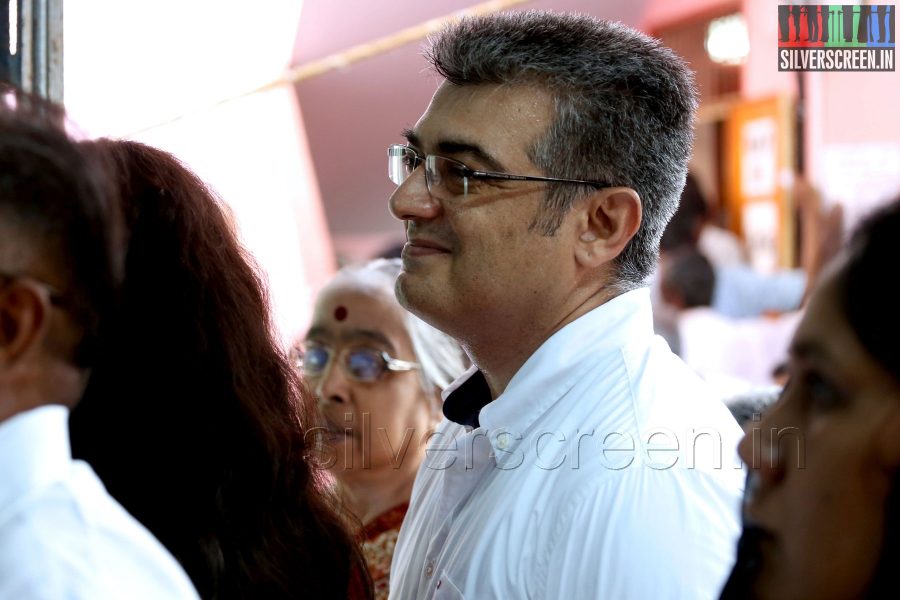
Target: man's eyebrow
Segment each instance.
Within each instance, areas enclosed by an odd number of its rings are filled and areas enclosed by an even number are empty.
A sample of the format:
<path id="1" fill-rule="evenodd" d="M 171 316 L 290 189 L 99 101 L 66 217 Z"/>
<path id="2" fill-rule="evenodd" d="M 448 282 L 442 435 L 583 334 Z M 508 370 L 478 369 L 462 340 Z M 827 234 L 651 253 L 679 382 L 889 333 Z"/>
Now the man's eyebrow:
<path id="1" fill-rule="evenodd" d="M 401 134 L 407 141 L 409 145 L 418 148 L 420 147 L 420 140 L 416 133 L 411 129 L 407 128 L 402 131 Z"/>
<path id="2" fill-rule="evenodd" d="M 488 170 L 500 172 L 507 172 L 502 163 L 476 143 L 459 140 L 444 140 L 437 143 L 437 151 L 443 155 L 457 155 L 464 154 L 472 156 L 485 165 Z M 402 131 L 402 136 L 407 140 L 409 145 L 417 149 L 422 149 L 422 142 L 420 137 L 411 129 L 406 129 Z"/>
<path id="3" fill-rule="evenodd" d="M 446 154 L 457 155 L 464 154 L 472 156 L 487 167 L 488 170 L 500 172 L 505 172 L 505 168 L 498 160 L 476 143 L 459 140 L 445 140 L 440 142 L 436 145 L 440 153 Z"/>

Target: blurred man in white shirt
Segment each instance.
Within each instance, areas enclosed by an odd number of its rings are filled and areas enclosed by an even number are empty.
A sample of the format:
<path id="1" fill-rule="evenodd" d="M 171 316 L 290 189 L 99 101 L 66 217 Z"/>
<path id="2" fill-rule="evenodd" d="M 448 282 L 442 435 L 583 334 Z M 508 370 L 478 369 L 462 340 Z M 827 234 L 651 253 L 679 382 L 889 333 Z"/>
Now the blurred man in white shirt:
<path id="1" fill-rule="evenodd" d="M 103 168 L 64 134 L 61 111 L 32 98 L 6 95 L 0 106 L 0 599 L 197 598 L 186 574 L 154 537 L 111 498 L 88 465 L 71 459 L 67 425 L 68 409 L 76 403 L 85 388 L 105 318 L 110 314 L 121 275 L 121 260 L 114 201 L 105 184 Z"/>

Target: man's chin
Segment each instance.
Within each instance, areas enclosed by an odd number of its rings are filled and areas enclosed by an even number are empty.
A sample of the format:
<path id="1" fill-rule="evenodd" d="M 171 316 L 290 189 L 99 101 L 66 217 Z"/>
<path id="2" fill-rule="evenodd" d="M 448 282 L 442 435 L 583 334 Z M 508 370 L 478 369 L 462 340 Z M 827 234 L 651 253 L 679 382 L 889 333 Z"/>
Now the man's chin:
<path id="1" fill-rule="evenodd" d="M 405 270 L 399 274 L 395 287 L 395 295 L 401 306 L 424 321 L 433 325 L 433 317 L 439 306 L 441 299 L 447 297 L 447 293 L 437 293 L 439 288 L 435 283 L 433 274 L 418 271 L 409 272 Z"/>
<path id="2" fill-rule="evenodd" d="M 427 310 L 429 303 L 428 301 L 429 295 L 427 291 L 430 288 L 428 275 L 417 270 L 408 271 L 404 268 L 398 277 L 395 287 L 395 294 L 401 306 L 413 313 L 419 315 L 422 310 Z"/>
<path id="3" fill-rule="evenodd" d="M 412 274 L 408 271 L 407 271 L 404 264 L 404 268 L 400 273 L 395 283 L 395 295 L 399 303 L 409 311 L 409 298 Z"/>

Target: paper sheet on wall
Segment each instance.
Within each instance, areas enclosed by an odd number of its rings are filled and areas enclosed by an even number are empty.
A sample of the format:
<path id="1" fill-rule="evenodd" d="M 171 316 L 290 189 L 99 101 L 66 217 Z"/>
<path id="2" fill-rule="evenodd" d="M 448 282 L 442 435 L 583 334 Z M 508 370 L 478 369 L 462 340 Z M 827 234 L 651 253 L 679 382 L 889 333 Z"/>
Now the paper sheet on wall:
<path id="1" fill-rule="evenodd" d="M 778 205 L 774 199 L 766 199 L 747 203 L 743 206 L 742 219 L 744 231 L 750 262 L 753 268 L 762 273 L 772 273 L 778 268 L 778 249 L 776 236 L 778 231 Z"/>
<path id="2" fill-rule="evenodd" d="M 863 217 L 876 207 L 896 197 L 900 192 L 900 143 L 881 142 L 854 144 L 828 144 L 823 149 L 824 167 L 820 184 L 825 201 L 830 205 L 837 203 L 844 205 L 845 229 L 849 230 Z"/>
<path id="3" fill-rule="evenodd" d="M 776 120 L 770 117 L 765 117 L 749 121 L 743 125 L 741 132 L 741 193 L 745 198 L 764 197 L 769 197 L 775 194 L 777 162 L 776 135 Z"/>

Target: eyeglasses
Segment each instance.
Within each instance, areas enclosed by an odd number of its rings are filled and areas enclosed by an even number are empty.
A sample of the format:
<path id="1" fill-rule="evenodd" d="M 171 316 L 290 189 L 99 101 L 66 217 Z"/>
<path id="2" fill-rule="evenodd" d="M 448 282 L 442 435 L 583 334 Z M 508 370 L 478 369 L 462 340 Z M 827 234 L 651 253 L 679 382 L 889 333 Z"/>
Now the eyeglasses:
<path id="1" fill-rule="evenodd" d="M 468 195 L 473 182 L 481 180 L 499 180 L 534 181 L 579 184 L 598 188 L 613 187 L 607 182 L 520 175 L 475 170 L 456 160 L 436 155 L 421 156 L 416 150 L 406 145 L 393 144 L 388 147 L 388 175 L 390 180 L 399 186 L 424 162 L 426 186 L 430 194 L 440 197 Z"/>
<path id="2" fill-rule="evenodd" d="M 345 348 L 337 354 L 338 362 L 350 378 L 356 381 L 368 383 L 376 381 L 387 371 L 399 372 L 420 369 L 420 364 L 397 359 L 382 351 L 370 348 Z M 333 349 L 320 345 L 308 344 L 304 350 L 296 349 L 296 365 L 304 376 L 310 378 L 315 378 L 323 376 L 329 363 L 335 354 Z"/>

